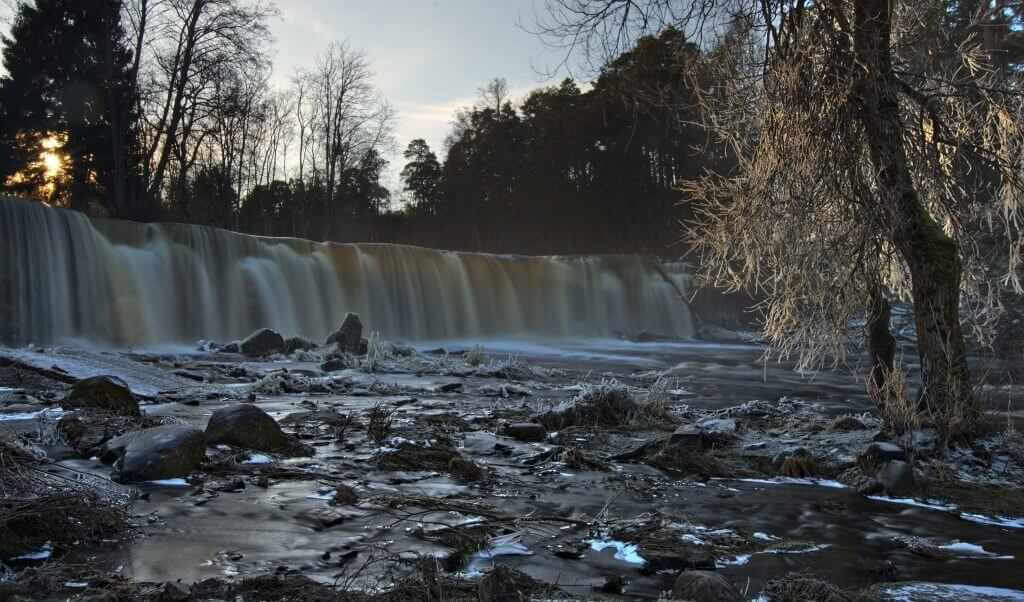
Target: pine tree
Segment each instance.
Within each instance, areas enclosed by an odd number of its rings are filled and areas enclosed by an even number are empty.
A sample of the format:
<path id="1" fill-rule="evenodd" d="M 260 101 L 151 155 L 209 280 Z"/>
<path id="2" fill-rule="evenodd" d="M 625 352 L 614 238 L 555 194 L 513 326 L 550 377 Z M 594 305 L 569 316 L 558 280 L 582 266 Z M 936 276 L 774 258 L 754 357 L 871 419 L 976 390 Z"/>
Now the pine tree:
<path id="1" fill-rule="evenodd" d="M 140 155 L 137 142 L 138 111 L 137 88 L 129 75 L 132 54 L 124 44 L 124 32 L 120 24 L 121 0 L 41 0 L 20 6 L 9 36 L 3 39 L 3 64 L 8 74 L 0 81 L 0 182 L 14 192 L 49 197 L 49 201 L 81 210 L 96 205 L 112 216 L 139 217 L 136 177 Z M 42 160 L 45 152 L 52 156 L 49 162 Z"/>

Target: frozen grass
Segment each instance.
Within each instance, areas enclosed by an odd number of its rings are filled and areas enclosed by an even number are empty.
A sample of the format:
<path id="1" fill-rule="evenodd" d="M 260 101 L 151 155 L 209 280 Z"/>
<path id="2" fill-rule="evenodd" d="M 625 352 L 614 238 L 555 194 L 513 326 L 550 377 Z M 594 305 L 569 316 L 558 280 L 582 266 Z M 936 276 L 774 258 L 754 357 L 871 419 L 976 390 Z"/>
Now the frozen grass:
<path id="1" fill-rule="evenodd" d="M 97 478 L 71 479 L 47 472 L 27 450 L 13 443 L 0 443 L 0 489 L 3 493 L 0 503 L 0 557 L 4 558 L 36 552 L 44 546 L 67 547 L 79 543 L 96 543 L 127 535 L 130 531 L 128 510 L 130 499 L 126 489 Z"/>

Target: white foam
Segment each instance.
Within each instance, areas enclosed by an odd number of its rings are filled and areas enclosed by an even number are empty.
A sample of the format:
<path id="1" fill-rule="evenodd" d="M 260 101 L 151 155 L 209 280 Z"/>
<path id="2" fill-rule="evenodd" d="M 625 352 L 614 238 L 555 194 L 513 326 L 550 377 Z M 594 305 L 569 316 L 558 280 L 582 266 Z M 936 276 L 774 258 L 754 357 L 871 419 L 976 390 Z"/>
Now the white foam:
<path id="1" fill-rule="evenodd" d="M 13 557 L 12 560 L 45 560 L 51 556 L 53 549 L 51 544 L 48 542 L 37 552 L 29 553 Z"/>

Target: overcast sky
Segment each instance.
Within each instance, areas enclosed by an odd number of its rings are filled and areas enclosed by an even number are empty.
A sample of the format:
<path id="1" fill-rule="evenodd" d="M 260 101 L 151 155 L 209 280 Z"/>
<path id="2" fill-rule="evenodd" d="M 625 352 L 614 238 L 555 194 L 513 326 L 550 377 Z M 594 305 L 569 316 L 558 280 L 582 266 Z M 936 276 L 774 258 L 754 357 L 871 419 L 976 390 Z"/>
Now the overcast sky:
<path id="1" fill-rule="evenodd" d="M 375 67 L 378 84 L 398 111 L 397 142 L 401 150 L 412 139 L 422 137 L 440 154 L 440 146 L 456 108 L 473 103 L 477 89 L 494 77 L 506 77 L 516 97 L 549 81 L 537 74 L 558 65 L 560 55 L 545 48 L 538 38 L 516 24 L 533 25 L 534 9 L 543 9 L 543 0 L 278 0 L 281 15 L 272 28 L 278 43 L 274 77 L 283 85 L 297 66 L 310 64 L 313 56 L 333 41 L 347 39 L 355 47 L 364 49 Z M 392 160 L 401 163 L 400 155 Z"/>
<path id="2" fill-rule="evenodd" d="M 282 14 L 271 22 L 275 43 L 274 82 L 285 87 L 297 67 L 312 65 L 314 55 L 324 50 L 332 41 L 348 40 L 353 47 L 365 50 L 377 74 L 376 81 L 398 112 L 396 139 L 399 153 L 392 157 L 388 186 L 396 185 L 394 178 L 401 167 L 400 151 L 414 138 L 425 138 L 438 154 L 455 110 L 473 103 L 477 89 L 495 77 L 506 77 L 516 98 L 534 88 L 551 82 L 541 75 L 560 63 L 560 54 L 546 49 L 539 39 L 518 24 L 531 27 L 545 0 L 275 0 Z M 0 16 L 9 16 L 7 5 L 17 0 L 0 0 Z"/>

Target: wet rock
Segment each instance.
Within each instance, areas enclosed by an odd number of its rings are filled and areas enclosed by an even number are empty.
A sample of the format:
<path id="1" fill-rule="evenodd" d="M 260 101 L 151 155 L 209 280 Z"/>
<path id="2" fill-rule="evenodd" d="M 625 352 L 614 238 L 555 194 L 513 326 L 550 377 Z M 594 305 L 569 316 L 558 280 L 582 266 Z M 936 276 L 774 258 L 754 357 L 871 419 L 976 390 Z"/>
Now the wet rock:
<path id="1" fill-rule="evenodd" d="M 739 334 L 734 331 L 712 324 L 701 326 L 697 333 L 696 338 L 700 340 L 726 342 L 737 342 L 741 340 Z"/>
<path id="2" fill-rule="evenodd" d="M 898 497 L 905 497 L 911 495 L 913 491 L 915 483 L 914 473 L 912 468 L 907 462 L 895 460 L 887 463 L 879 472 L 877 478 L 886 493 L 891 496 Z"/>
<path id="3" fill-rule="evenodd" d="M 344 357 L 336 357 L 327 360 L 320 365 L 320 369 L 325 372 L 332 372 L 344 370 L 353 367 L 353 363 L 351 359 Z"/>
<path id="4" fill-rule="evenodd" d="M 82 380 L 75 384 L 64 400 L 64 406 L 69 407 L 93 408 L 111 410 L 124 415 L 139 415 L 138 401 L 125 382 L 114 376 L 105 375 L 93 377 Z"/>
<path id="5" fill-rule="evenodd" d="M 247 449 L 262 451 L 271 451 L 282 448 L 286 442 L 284 434 L 277 422 L 263 410 L 251 404 L 235 404 L 218 410 L 213 413 L 206 428 L 206 439 L 208 444 L 226 444 Z"/>
<path id="6" fill-rule="evenodd" d="M 679 426 L 669 438 L 669 445 L 677 445 L 687 447 L 700 448 L 702 440 L 702 431 L 698 428 L 690 426 Z"/>
<path id="7" fill-rule="evenodd" d="M 339 330 L 330 334 L 326 340 L 326 345 L 335 344 L 342 351 L 360 355 L 366 353 L 362 337 L 363 326 L 358 315 L 354 313 L 347 313 Z"/>
<path id="8" fill-rule="evenodd" d="M 544 441 L 547 437 L 547 431 L 544 426 L 538 423 L 516 423 L 506 426 L 503 432 L 504 435 L 518 440 L 529 442 L 539 442 Z"/>
<path id="9" fill-rule="evenodd" d="M 778 472 L 783 466 L 789 458 L 796 457 L 807 458 L 811 457 L 810 451 L 803 447 L 797 447 L 784 450 L 774 455 L 771 462 L 771 466 L 774 471 Z"/>
<path id="10" fill-rule="evenodd" d="M 238 344 L 241 352 L 247 356 L 260 357 L 271 355 L 277 353 L 285 353 L 286 349 L 285 340 L 281 334 L 269 328 L 262 328 L 252 333 Z"/>
<path id="11" fill-rule="evenodd" d="M 156 598 L 157 602 L 184 602 L 190 599 L 192 595 L 191 588 L 179 581 L 169 581 L 164 584 Z"/>
<path id="12" fill-rule="evenodd" d="M 300 514 L 300 518 L 312 524 L 314 530 L 319 530 L 328 529 L 343 523 L 345 520 L 358 517 L 363 516 L 363 512 L 341 510 L 332 508 L 316 508 L 304 512 Z"/>
<path id="13" fill-rule="evenodd" d="M 876 441 L 868 445 L 865 454 L 866 456 L 878 462 L 883 462 L 895 460 L 902 461 L 907 461 L 907 454 L 901 447 L 891 442 Z"/>
<path id="14" fill-rule="evenodd" d="M 841 431 L 846 431 L 863 430 L 869 427 L 856 417 L 848 414 L 837 418 L 830 425 L 831 429 Z"/>
<path id="15" fill-rule="evenodd" d="M 118 482 L 127 483 L 186 477 L 200 466 L 205 451 L 206 441 L 202 431 L 185 425 L 171 424 L 136 431 L 108 440 L 104 446 L 104 458 L 116 457 L 113 476 Z"/>
<path id="16" fill-rule="evenodd" d="M 286 353 L 290 354 L 300 350 L 305 351 L 317 348 L 318 344 L 311 340 L 300 336 L 293 336 L 284 340 Z"/>
<path id="17" fill-rule="evenodd" d="M 693 571 L 685 571 L 678 576 L 674 584 L 672 592 L 672 599 L 681 600 L 688 600 L 694 602 L 741 602 L 745 599 L 740 592 L 722 576 L 710 571 L 697 570 Z"/>

